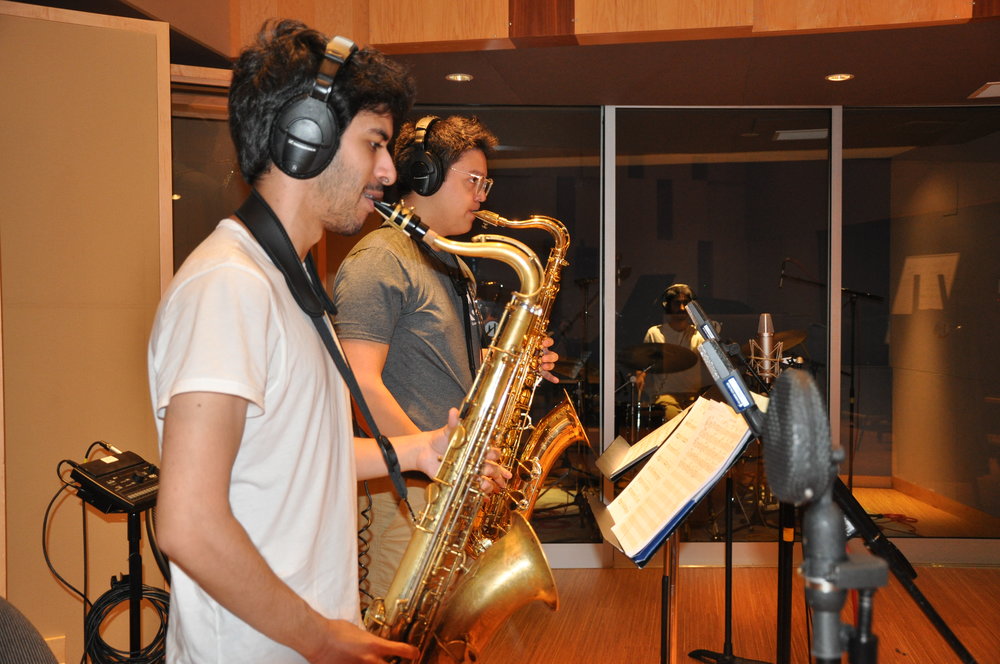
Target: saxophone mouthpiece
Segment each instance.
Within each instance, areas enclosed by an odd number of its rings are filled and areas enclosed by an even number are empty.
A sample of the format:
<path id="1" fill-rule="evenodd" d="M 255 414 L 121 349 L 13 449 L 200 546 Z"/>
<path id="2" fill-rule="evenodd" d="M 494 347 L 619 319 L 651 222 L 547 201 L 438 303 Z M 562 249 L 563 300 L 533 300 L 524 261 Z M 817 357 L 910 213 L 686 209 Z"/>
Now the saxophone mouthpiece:
<path id="1" fill-rule="evenodd" d="M 497 226 L 501 225 L 508 220 L 493 211 L 485 210 L 478 210 L 472 213 L 479 219 L 485 223 Z"/>
<path id="2" fill-rule="evenodd" d="M 411 209 L 403 207 L 401 203 L 391 205 L 376 199 L 372 199 L 375 208 L 384 219 L 401 230 L 409 236 L 421 241 L 425 240 L 429 229 Z"/>

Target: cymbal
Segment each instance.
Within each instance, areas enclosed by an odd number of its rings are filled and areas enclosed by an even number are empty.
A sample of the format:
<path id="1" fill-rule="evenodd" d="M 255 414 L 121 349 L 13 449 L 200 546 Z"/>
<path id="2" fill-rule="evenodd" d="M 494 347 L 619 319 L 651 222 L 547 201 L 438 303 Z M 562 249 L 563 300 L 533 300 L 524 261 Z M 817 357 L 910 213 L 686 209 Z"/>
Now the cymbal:
<path id="1" fill-rule="evenodd" d="M 690 349 L 674 344 L 644 343 L 623 349 L 618 352 L 617 358 L 619 362 L 635 370 L 647 370 L 656 373 L 671 373 L 685 370 L 695 365 L 698 361 L 698 355 Z"/>
<path id="2" fill-rule="evenodd" d="M 584 380 L 589 383 L 596 383 L 599 379 L 598 371 L 596 366 L 588 365 L 584 372 L 585 364 L 583 360 L 571 359 L 561 359 L 556 361 L 552 373 L 558 377 L 561 383 L 576 383 Z"/>
<path id="3" fill-rule="evenodd" d="M 807 336 L 807 331 L 799 329 L 797 330 L 787 330 L 779 332 L 775 332 L 772 337 L 772 343 L 776 344 L 781 341 L 783 351 L 790 349 L 804 342 Z M 750 342 L 749 341 L 740 348 L 745 357 L 749 357 L 751 354 Z"/>

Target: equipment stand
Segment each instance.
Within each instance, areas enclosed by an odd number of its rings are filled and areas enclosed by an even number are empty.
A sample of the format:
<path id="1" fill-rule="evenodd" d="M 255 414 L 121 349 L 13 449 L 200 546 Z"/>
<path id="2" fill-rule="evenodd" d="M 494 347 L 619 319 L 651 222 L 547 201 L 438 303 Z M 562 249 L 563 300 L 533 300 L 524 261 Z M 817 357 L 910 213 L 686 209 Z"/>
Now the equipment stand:
<path id="1" fill-rule="evenodd" d="M 668 539 L 664 548 L 664 565 L 661 583 L 661 625 L 660 664 L 673 664 L 676 660 L 674 654 L 677 634 L 678 614 L 675 607 L 679 552 L 679 533 L 676 529 Z"/>
<path id="2" fill-rule="evenodd" d="M 721 653 L 700 649 L 689 652 L 689 657 L 705 663 L 734 664 L 768 664 L 762 661 L 737 657 L 733 655 L 732 634 L 732 573 L 733 565 L 732 556 L 733 534 L 733 482 L 731 473 L 727 473 L 725 484 L 726 488 L 725 549 L 725 571 L 724 626 L 725 632 L 723 648 Z"/>
<path id="3" fill-rule="evenodd" d="M 787 503 L 779 503 L 779 529 L 777 569 L 778 577 L 777 595 L 776 664 L 789 664 L 791 647 L 792 597 L 792 577 L 795 534 L 795 507 Z"/>
<path id="4" fill-rule="evenodd" d="M 142 570 L 142 562 L 140 550 L 140 542 L 141 532 L 140 525 L 141 511 L 130 511 L 128 515 L 127 527 L 129 548 L 128 562 L 129 570 L 129 608 L 130 658 L 138 657 L 142 648 L 141 635 Z"/>

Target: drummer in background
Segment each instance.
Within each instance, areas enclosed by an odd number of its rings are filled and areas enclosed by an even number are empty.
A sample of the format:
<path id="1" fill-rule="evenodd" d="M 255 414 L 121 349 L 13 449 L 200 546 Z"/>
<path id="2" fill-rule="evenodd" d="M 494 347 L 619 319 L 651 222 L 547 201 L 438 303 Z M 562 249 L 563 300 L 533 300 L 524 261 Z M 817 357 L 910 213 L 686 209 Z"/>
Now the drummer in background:
<path id="1" fill-rule="evenodd" d="M 655 404 L 664 408 L 664 421 L 670 420 L 688 405 L 711 384 L 711 378 L 700 360 L 694 366 L 681 371 L 670 373 L 637 372 L 637 385 L 643 402 Z M 687 284 L 677 283 L 667 287 L 661 296 L 661 303 L 664 313 L 664 323 L 650 327 L 645 334 L 644 343 L 674 344 L 696 352 L 704 340 L 691 322 L 686 311 L 687 305 L 697 297 Z M 718 332 L 722 329 L 717 322 L 712 322 Z"/>

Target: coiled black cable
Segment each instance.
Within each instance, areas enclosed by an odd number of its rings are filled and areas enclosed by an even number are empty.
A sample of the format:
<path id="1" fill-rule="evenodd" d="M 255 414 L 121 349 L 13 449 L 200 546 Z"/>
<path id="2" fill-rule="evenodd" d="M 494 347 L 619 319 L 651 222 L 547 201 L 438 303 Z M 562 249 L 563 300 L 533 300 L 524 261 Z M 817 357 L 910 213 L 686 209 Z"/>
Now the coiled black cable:
<path id="1" fill-rule="evenodd" d="M 363 521 L 362 525 L 358 531 L 358 556 L 359 578 L 359 592 L 370 602 L 374 598 L 370 591 L 369 573 L 368 566 L 371 561 L 369 550 L 371 535 L 369 531 L 372 525 L 373 503 L 367 480 L 363 484 L 366 502 L 360 513 Z"/>
<path id="2" fill-rule="evenodd" d="M 129 602 L 131 591 L 129 581 L 123 578 L 119 580 L 113 579 L 111 588 L 95 601 L 86 617 L 84 627 L 85 649 L 94 664 L 153 664 L 164 661 L 169 597 L 166 591 L 146 585 L 142 585 L 142 596 L 156 611 L 159 616 L 160 622 L 156 633 L 150 643 L 133 655 L 130 651 L 118 649 L 110 645 L 101 637 L 100 629 L 103 622 L 119 604 Z"/>

